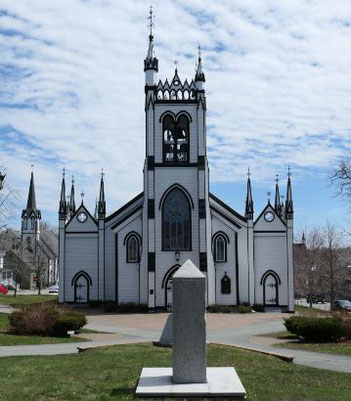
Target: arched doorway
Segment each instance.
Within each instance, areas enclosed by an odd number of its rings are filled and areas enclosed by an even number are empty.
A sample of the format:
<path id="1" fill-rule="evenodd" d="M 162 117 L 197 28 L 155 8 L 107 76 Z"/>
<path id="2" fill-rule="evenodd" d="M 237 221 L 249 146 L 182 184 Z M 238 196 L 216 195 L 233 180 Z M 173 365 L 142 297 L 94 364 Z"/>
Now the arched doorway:
<path id="1" fill-rule="evenodd" d="M 278 285 L 280 284 L 280 280 L 278 275 L 275 272 L 271 271 L 267 271 L 263 276 L 261 280 L 261 284 L 263 284 L 263 297 L 264 305 L 267 306 L 278 306 L 279 302 L 279 298 Z"/>
<path id="2" fill-rule="evenodd" d="M 89 295 L 90 287 L 92 283 L 90 276 L 87 273 L 83 272 L 79 272 L 73 277 L 72 281 L 72 285 L 74 285 L 74 302 L 79 303 L 88 303 L 89 301 Z"/>
<path id="3" fill-rule="evenodd" d="M 168 313 L 172 311 L 172 278 L 175 272 L 179 269 L 180 265 L 176 265 L 174 266 L 168 270 L 163 279 L 162 285 L 162 289 L 163 287 L 165 291 L 165 309 Z"/>

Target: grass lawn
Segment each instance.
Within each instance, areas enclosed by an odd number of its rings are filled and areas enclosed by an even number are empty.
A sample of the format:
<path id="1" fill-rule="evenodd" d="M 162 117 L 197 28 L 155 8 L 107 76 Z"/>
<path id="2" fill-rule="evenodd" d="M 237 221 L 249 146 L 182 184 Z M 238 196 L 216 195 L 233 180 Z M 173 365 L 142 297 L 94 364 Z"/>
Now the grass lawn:
<path id="1" fill-rule="evenodd" d="M 0 304 L 4 304 L 13 306 L 15 307 L 21 305 L 27 305 L 31 304 L 51 301 L 52 302 L 56 302 L 59 296 L 55 295 L 18 295 L 15 297 L 10 293 L 6 294 L 8 295 L 2 296 L 0 298 Z"/>
<path id="2" fill-rule="evenodd" d="M 89 340 L 79 338 L 75 337 L 60 337 L 40 336 L 20 335 L 8 334 L 0 331 L 0 346 L 19 345 L 24 345 L 47 344 L 65 343 L 72 342 L 84 342 Z M 0 330 L 6 330 L 10 327 L 7 314 L 0 313 Z M 0 401 L 1 399 L 1 392 L 0 394 Z"/>
<path id="3" fill-rule="evenodd" d="M 133 395 L 142 367 L 171 366 L 171 350 L 167 348 L 156 348 L 149 344 L 130 344 L 92 350 L 78 354 L 42 357 L 18 357 L 2 358 L 1 362 L 6 369 L 0 369 L 0 378 L 1 386 L 0 399 L 11 401 L 24 400 L 29 401 L 46 400 L 75 401 L 79 400 L 90 401 L 125 400 L 136 399 Z M 224 346 L 210 345 L 208 349 L 208 366 L 235 366 L 248 394 L 247 401 L 327 401 L 344 401 L 350 398 L 350 375 L 294 365 L 269 356 Z"/>
<path id="4" fill-rule="evenodd" d="M 351 356 L 351 342 L 343 343 L 307 343 L 291 342 L 285 343 L 275 344 L 272 346 L 292 349 L 317 352 L 335 354 L 342 355 Z"/>
<path id="5" fill-rule="evenodd" d="M 295 312 L 297 312 L 299 314 L 306 314 L 306 313 L 314 315 L 315 314 L 330 314 L 330 311 L 320 309 L 312 307 L 311 309 L 309 306 L 295 305 Z"/>

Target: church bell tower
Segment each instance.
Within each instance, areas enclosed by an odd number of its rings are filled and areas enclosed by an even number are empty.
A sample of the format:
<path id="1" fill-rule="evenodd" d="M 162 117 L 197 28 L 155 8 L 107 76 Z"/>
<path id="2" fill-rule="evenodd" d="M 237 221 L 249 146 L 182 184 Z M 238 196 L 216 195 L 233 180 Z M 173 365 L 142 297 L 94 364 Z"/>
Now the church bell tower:
<path id="1" fill-rule="evenodd" d="M 210 278 L 212 271 L 210 258 L 211 252 L 211 235 L 208 190 L 208 165 L 206 153 L 206 103 L 204 86 L 205 76 L 202 67 L 201 50 L 199 50 L 195 77 L 189 81 L 186 79 L 182 81 L 176 67 L 172 80 L 157 81 L 158 61 L 154 54 L 152 8 L 149 19 L 149 43 L 147 55 L 144 61 L 145 83 L 146 145 L 146 156 L 144 170 L 144 232 L 149 234 L 145 237 L 147 243 L 143 247 L 147 268 L 148 300 L 145 300 L 151 308 L 164 306 L 166 294 L 156 292 L 156 288 L 163 288 L 159 280 L 165 282 L 168 272 L 190 259 Z M 208 293 L 208 301 L 212 295 Z"/>

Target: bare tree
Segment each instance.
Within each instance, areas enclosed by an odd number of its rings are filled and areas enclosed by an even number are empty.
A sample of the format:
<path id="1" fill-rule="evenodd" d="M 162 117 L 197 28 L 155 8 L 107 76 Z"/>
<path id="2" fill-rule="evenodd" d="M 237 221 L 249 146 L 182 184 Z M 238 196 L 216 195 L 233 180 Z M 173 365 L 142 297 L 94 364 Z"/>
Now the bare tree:
<path id="1" fill-rule="evenodd" d="M 4 178 L 1 184 L 2 187 L 0 191 L 0 230 L 4 229 L 8 224 L 9 221 L 15 217 L 15 213 L 16 207 L 15 203 L 18 197 L 18 193 L 8 185 L 7 179 Z M 7 175 L 4 172 L 4 168 L 0 165 L 0 173 L 3 178 Z"/>
<path id="2" fill-rule="evenodd" d="M 342 257 L 343 252 L 345 249 L 343 246 L 341 234 L 334 224 L 327 222 L 324 232 L 324 244 L 321 256 L 322 275 L 324 287 L 330 298 L 330 310 L 333 311 L 333 301 L 335 300 L 338 289 L 341 287 L 343 280 L 345 280 L 345 268 Z"/>
<path id="3" fill-rule="evenodd" d="M 351 157 L 348 156 L 338 162 L 337 165 L 333 169 L 330 174 L 330 179 L 332 183 L 336 186 L 337 190 L 337 195 L 343 197 L 347 197 L 351 202 Z"/>
<path id="4" fill-rule="evenodd" d="M 313 227 L 310 229 L 305 231 L 302 242 L 294 250 L 295 287 L 297 292 L 305 296 L 310 298 L 310 307 L 312 307 L 312 295 L 317 293 L 319 291 L 321 282 L 321 273 L 320 258 L 323 242 L 323 234 L 321 228 L 317 227 Z"/>

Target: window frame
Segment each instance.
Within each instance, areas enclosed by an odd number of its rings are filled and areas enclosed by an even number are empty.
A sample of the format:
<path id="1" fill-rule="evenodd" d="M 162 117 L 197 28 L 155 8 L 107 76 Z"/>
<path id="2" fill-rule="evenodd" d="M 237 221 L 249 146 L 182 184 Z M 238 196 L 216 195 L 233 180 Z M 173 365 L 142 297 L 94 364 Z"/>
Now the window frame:
<path id="1" fill-rule="evenodd" d="M 141 243 L 139 236 L 134 233 L 132 233 L 128 235 L 125 241 L 126 251 L 126 262 L 129 263 L 140 263 L 140 253 Z M 135 240 L 136 244 L 136 259 L 131 259 L 130 250 L 130 242 L 131 240 Z"/>
<path id="2" fill-rule="evenodd" d="M 171 189 L 167 191 L 166 195 L 162 203 L 162 208 L 161 212 L 162 220 L 162 251 L 170 252 L 181 251 L 192 251 L 192 205 L 187 194 L 178 186 L 176 186 Z M 165 208 L 167 205 L 167 201 L 169 197 L 174 191 L 179 191 L 183 196 L 187 203 L 188 209 L 189 223 L 189 230 L 188 235 L 189 237 L 188 242 L 188 246 L 178 247 L 172 247 L 171 239 L 169 240 L 170 244 L 170 248 L 166 248 L 165 233 L 166 233 L 165 216 Z M 169 230 L 171 235 L 172 226 L 170 224 Z M 184 228 L 183 230 L 183 237 L 184 235 Z M 183 242 L 184 245 L 184 239 Z"/>
<path id="3" fill-rule="evenodd" d="M 163 164 L 170 165 L 180 165 L 178 166 L 188 165 L 190 162 L 190 120 L 187 114 L 183 113 L 179 114 L 176 119 L 173 114 L 167 112 L 162 119 L 162 160 Z M 178 139 L 175 138 L 175 134 L 179 128 L 180 124 L 186 125 L 183 128 L 186 133 L 186 138 L 187 140 L 185 144 L 179 143 L 179 147 L 186 145 L 182 153 L 180 148 L 178 151 Z M 166 143 L 165 136 L 166 126 L 172 125 L 173 143 Z M 187 160 L 183 161 L 178 160 L 178 155 L 181 155 L 183 153 L 186 154 L 186 157 Z M 167 152 L 166 149 L 167 145 L 173 145 L 173 152 Z M 172 160 L 167 161 L 166 154 L 172 154 Z M 182 124 L 182 119 L 185 122 Z"/>
<path id="4" fill-rule="evenodd" d="M 214 262 L 217 263 L 225 263 L 227 262 L 227 258 L 228 244 L 229 241 L 226 235 L 225 235 L 221 232 L 217 233 L 216 233 L 213 238 L 213 246 Z M 223 259 L 219 259 L 218 256 L 218 240 L 221 240 L 219 239 L 223 240 L 224 246 L 224 255 Z"/>

